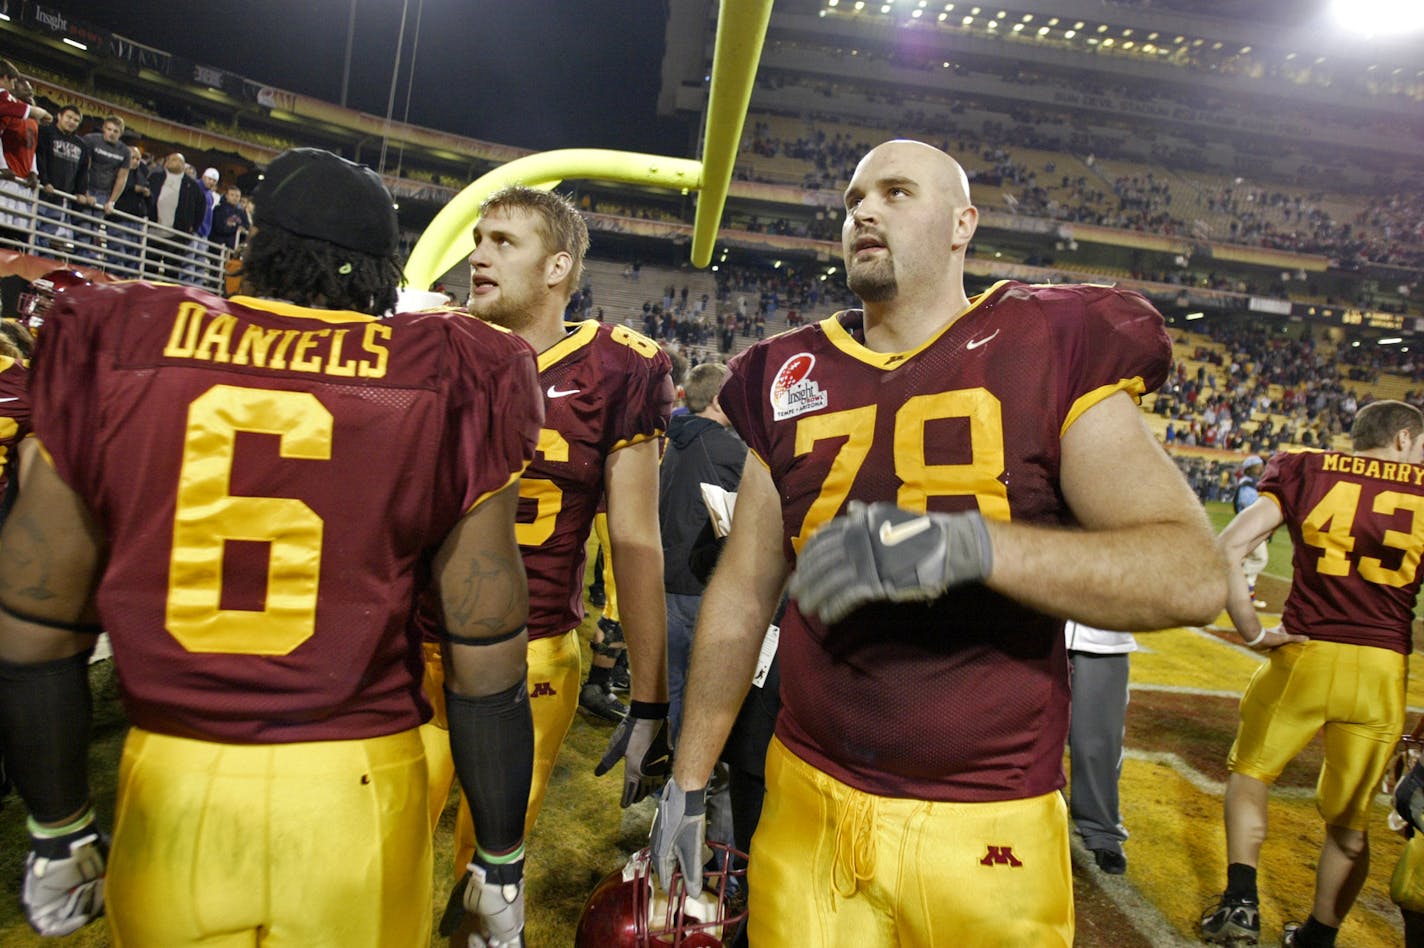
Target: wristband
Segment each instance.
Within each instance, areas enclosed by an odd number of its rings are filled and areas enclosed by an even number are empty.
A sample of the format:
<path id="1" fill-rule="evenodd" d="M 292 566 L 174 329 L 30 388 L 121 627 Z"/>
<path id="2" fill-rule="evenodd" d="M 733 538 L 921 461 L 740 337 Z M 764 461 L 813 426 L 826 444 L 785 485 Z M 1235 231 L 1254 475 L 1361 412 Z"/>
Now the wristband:
<path id="1" fill-rule="evenodd" d="M 1262 642 L 1266 636 L 1268 630 L 1262 627 L 1257 635 L 1249 641 L 1244 641 L 1244 645 L 1249 648 L 1253 648 Z"/>

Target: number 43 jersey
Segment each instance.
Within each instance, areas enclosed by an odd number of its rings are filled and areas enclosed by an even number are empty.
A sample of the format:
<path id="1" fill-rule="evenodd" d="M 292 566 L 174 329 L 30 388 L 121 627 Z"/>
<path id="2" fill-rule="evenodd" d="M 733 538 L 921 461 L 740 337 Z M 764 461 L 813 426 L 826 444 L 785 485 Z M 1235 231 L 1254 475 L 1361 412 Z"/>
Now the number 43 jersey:
<path id="1" fill-rule="evenodd" d="M 268 743 L 373 737 L 415 727 L 430 713 L 420 694 L 421 650 L 409 622 L 415 591 L 427 582 L 432 554 L 467 510 L 514 481 L 532 455 L 543 414 L 532 349 L 518 337 L 454 312 L 402 314 L 386 319 L 239 297 L 230 302 L 191 288 L 133 283 L 78 288 L 62 296 L 46 323 L 32 378 L 34 428 L 60 477 L 78 494 L 108 541 L 108 554 L 97 596 L 100 619 L 112 639 L 126 709 L 133 723 L 151 731 L 216 741 Z"/>
<path id="2" fill-rule="evenodd" d="M 1312 451 L 1272 456 L 1258 487 L 1280 507 L 1294 545 L 1293 564 L 1294 580 L 1283 610 L 1283 624 L 1288 630 L 1317 639 L 1411 653 L 1413 610 L 1421 583 L 1419 564 L 1424 545 L 1424 466 L 1348 454 Z"/>
<path id="3" fill-rule="evenodd" d="M 792 565 L 804 541 L 852 501 L 889 501 L 913 511 L 980 510 L 987 518 L 1054 525 L 1074 522 L 1059 489 L 1060 437 L 1084 411 L 1120 390 L 1136 397 L 1162 384 L 1172 351 L 1159 314 L 1139 294 L 1095 286 L 1030 286 L 1006 281 L 975 298 L 967 312 L 913 352 L 881 353 L 865 347 L 861 312 L 852 310 L 758 344 L 734 359 L 718 400 L 750 448 L 768 467 L 780 494 L 785 555 Z M 1068 681 L 1061 622 L 974 584 L 955 589 L 931 604 L 872 604 L 830 627 L 800 613 L 793 600 L 784 618 L 780 642 L 783 706 L 775 732 L 793 753 L 849 785 L 879 795 L 963 802 L 1037 796 L 1063 786 L 1061 759 L 1068 723 Z"/>

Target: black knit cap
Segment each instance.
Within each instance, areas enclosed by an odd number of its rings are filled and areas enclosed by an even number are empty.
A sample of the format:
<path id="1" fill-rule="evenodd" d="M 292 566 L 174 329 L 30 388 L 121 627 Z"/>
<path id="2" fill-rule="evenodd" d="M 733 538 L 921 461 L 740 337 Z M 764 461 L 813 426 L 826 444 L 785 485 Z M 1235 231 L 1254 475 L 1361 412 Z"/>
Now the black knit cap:
<path id="1" fill-rule="evenodd" d="M 325 150 L 314 148 L 298 148 L 285 151 L 270 163 L 253 194 L 255 226 L 276 226 L 302 237 L 313 238 L 376 257 L 389 257 L 397 251 L 399 231 L 393 200 L 377 173 Z"/>

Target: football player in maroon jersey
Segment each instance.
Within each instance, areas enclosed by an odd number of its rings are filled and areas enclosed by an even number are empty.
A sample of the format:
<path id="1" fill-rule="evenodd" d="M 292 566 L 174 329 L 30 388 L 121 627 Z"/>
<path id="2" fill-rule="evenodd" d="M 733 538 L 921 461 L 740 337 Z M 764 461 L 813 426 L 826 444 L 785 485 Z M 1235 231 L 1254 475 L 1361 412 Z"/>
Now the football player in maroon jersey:
<path id="1" fill-rule="evenodd" d="M 1260 931 L 1256 866 L 1266 834 L 1269 789 L 1286 765 L 1323 729 L 1325 733 L 1325 760 L 1317 790 L 1317 808 L 1326 822 L 1312 909 L 1306 922 L 1287 924 L 1286 945 L 1329 946 L 1364 883 L 1369 863 L 1368 812 L 1404 727 L 1407 656 L 1412 650 L 1413 611 L 1421 583 L 1419 564 L 1424 545 L 1424 419 L 1414 406 L 1384 399 L 1360 408 L 1351 427 L 1353 454 L 1314 451 L 1272 456 L 1258 484 L 1261 497 L 1238 514 L 1221 534 L 1220 543 L 1230 564 L 1228 610 L 1246 646 L 1268 653 L 1268 661 L 1253 676 L 1242 699 L 1240 725 L 1228 759 L 1229 776 L 1224 799 L 1229 882 L 1220 902 L 1202 916 L 1202 929 L 1208 941 L 1254 940 Z M 1264 629 L 1254 609 L 1241 561 L 1283 522 L 1294 540 L 1293 579 L 1279 626 Z"/>
<path id="2" fill-rule="evenodd" d="M 581 671 L 577 627 L 582 619 L 585 547 L 599 498 L 606 494 L 612 550 L 632 673 L 630 713 L 615 729 L 598 774 L 624 760 L 623 807 L 637 801 L 659 786 L 668 773 L 666 643 L 661 544 L 657 515 L 658 437 L 666 429 L 673 401 L 669 359 L 654 342 L 621 326 L 594 322 L 564 323 L 565 307 L 579 280 L 588 241 L 586 226 L 573 204 L 558 194 L 525 187 L 509 187 L 489 197 L 474 230 L 469 308 L 473 315 L 517 333 L 538 351 L 539 381 L 546 400 L 546 417 L 535 458 L 521 479 L 518 537 L 530 588 L 528 689 L 535 723 L 536 762 L 526 826 L 535 821 L 561 743 L 578 705 Z M 462 814 L 457 826 L 457 866 L 463 867 L 477 842 Z"/>
<path id="3" fill-rule="evenodd" d="M 396 303 L 398 227 L 391 199 L 376 173 L 318 149 L 295 149 L 274 159 L 255 195 L 258 223 L 244 264 L 253 295 L 227 300 L 194 288 L 138 282 L 68 289 L 49 313 L 32 376 L 33 427 L 46 460 L 29 473 L 0 543 L 0 733 L 13 780 L 29 808 L 32 845 L 21 894 L 29 922 L 44 935 L 67 934 L 106 909 L 115 943 L 174 946 L 223 942 L 423 947 L 429 943 L 432 856 L 419 725 L 428 715 L 409 603 L 434 581 L 443 604 L 449 736 L 489 855 L 467 901 L 488 930 L 512 945 L 522 929 L 522 825 L 533 752 L 525 677 L 526 582 L 514 535 L 518 476 L 532 456 L 543 415 L 533 351 L 520 339 L 451 310 L 378 317 Z M 130 729 L 121 762 L 112 849 L 97 824 L 85 772 L 89 704 L 86 660 L 100 625 L 109 632 Z"/>
<path id="4" fill-rule="evenodd" d="M 971 299 L 962 284 L 965 250 L 978 222 L 964 172 L 950 156 L 921 142 L 893 141 L 874 148 L 860 163 L 846 192 L 843 243 L 849 285 L 865 306 L 761 342 L 734 359 L 718 400 L 750 448 L 730 538 L 702 604 L 674 775 L 662 796 L 652 835 L 653 862 L 664 885 L 677 864 L 695 889 L 699 869 L 704 786 L 756 667 L 769 621 L 788 576 L 794 576 L 779 638 L 782 706 L 766 765 L 767 800 L 751 852 L 749 933 L 751 944 L 937 944 L 960 940 L 1070 946 L 1073 916 L 1067 816 L 1061 794 L 1069 693 L 1062 620 L 1069 617 L 1114 629 L 1159 628 L 1214 617 L 1225 598 L 1224 567 L 1201 506 L 1144 424 L 1134 399 L 1163 382 L 1172 355 L 1161 317 L 1139 294 L 1104 287 L 999 284 Z"/>

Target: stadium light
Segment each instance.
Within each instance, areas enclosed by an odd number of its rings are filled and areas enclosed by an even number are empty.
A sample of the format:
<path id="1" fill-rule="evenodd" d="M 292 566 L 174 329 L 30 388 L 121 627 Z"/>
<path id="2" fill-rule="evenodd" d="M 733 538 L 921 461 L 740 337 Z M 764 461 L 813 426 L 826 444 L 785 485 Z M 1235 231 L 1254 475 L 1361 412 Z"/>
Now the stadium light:
<path id="1" fill-rule="evenodd" d="M 1189 321 L 1198 320 L 1204 318 L 1204 312 L 1193 312 L 1185 315 L 1185 320 Z"/>
<path id="2" fill-rule="evenodd" d="M 85 44 L 68 37 L 63 37 L 61 42 L 83 51 L 87 51 L 89 47 Z"/>
<path id="3" fill-rule="evenodd" d="M 1402 337 L 1388 337 L 1377 340 L 1377 345 L 1392 345 L 1401 343 L 1403 341 Z"/>
<path id="4" fill-rule="evenodd" d="M 1362 36 L 1387 35 L 1391 38 L 1424 30 L 1424 6 L 1416 0 L 1332 0 L 1331 9 L 1334 18 L 1341 27 Z"/>

